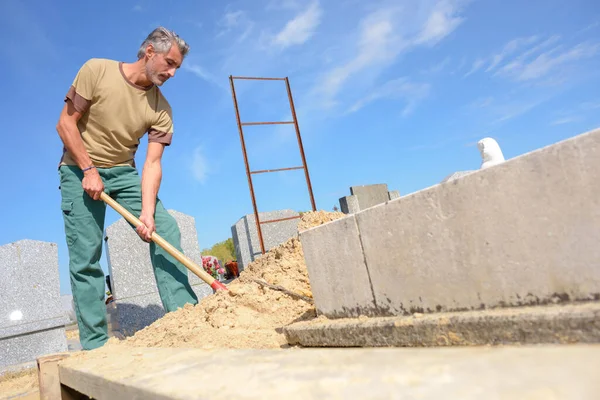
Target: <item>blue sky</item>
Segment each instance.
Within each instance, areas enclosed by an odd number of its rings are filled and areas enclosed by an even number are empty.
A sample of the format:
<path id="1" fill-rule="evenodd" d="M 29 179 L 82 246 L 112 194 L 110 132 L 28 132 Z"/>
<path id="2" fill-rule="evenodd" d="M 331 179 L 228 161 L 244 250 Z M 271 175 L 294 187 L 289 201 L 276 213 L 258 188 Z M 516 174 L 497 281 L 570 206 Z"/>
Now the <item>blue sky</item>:
<path id="1" fill-rule="evenodd" d="M 600 4 L 595 0 L 556 1 L 474 0 L 317 1 L 265 0 L 228 2 L 188 1 L 147 1 L 61 2 L 4 0 L 0 4 L 0 21 L 4 27 L 4 39 L 0 46 L 4 152 L 0 160 L 0 245 L 27 238 L 58 243 L 62 293 L 70 293 L 67 252 L 60 206 L 57 166 L 63 146 L 54 130 L 64 97 L 79 67 L 89 58 L 98 57 L 132 62 L 144 37 L 159 24 L 174 30 L 190 43 L 191 51 L 177 75 L 162 88 L 173 108 L 175 129 L 172 145 L 165 152 L 160 195 L 167 207 L 195 216 L 201 249 L 231 236 L 230 226 L 252 209 L 228 79 L 229 75 L 289 77 L 318 209 L 331 210 L 353 185 L 384 183 L 404 195 L 434 185 L 452 172 L 479 168 L 480 158 L 475 142 L 484 137 L 495 137 L 508 159 L 600 126 Z M 271 169 L 301 165 L 293 126 L 246 127 L 246 133 L 251 169 Z M 282 82 L 235 82 L 243 121 L 288 120 L 291 114 Z M 281 209 L 309 210 L 310 204 L 302 171 L 255 175 L 258 208 L 262 211 Z M 138 166 L 143 163 L 147 143 L 144 138 L 137 155 Z M 107 226 L 117 220 L 118 214 L 108 209 Z"/>

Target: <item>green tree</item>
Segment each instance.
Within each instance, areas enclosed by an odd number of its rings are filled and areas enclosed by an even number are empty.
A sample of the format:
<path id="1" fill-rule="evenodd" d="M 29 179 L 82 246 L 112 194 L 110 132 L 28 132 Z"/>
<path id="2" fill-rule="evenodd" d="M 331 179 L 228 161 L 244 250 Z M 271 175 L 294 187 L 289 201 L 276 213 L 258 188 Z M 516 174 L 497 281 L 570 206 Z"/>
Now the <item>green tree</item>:
<path id="1" fill-rule="evenodd" d="M 217 243 L 210 248 L 203 249 L 201 253 L 204 257 L 210 255 L 215 257 L 224 263 L 236 259 L 235 252 L 233 244 L 233 240 L 230 238 L 226 240 Z"/>

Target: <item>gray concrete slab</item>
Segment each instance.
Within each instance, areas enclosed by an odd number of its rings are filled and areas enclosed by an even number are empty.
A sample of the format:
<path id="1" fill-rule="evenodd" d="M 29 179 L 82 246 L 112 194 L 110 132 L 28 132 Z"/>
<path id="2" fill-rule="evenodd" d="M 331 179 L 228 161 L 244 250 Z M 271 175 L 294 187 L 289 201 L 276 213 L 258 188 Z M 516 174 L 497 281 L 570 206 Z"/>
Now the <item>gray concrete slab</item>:
<path id="1" fill-rule="evenodd" d="M 289 343 L 310 347 L 414 347 L 529 344 L 600 343 L 600 302 L 571 305 L 539 306 L 496 309 L 492 310 L 423 314 L 402 317 L 348 318 L 330 320 L 323 318 L 304 322 L 300 322 L 287 326 L 283 330 Z"/>
<path id="2" fill-rule="evenodd" d="M 137 348 L 114 348 L 112 353 L 101 349 L 65 359 L 58 364 L 61 383 L 98 400 L 108 399 L 113 400 L 140 398 L 173 399 L 446 399 L 533 399 L 597 399 L 600 387 L 597 377 L 600 366 L 600 346 L 586 345 L 562 346 L 450 348 L 420 349 L 325 349 L 263 350 L 220 350 Z"/>
<path id="3" fill-rule="evenodd" d="M 538 304 L 558 300 L 587 300 L 600 297 L 600 164 L 600 129 L 509 160 L 490 168 L 472 173 L 450 184 L 439 185 L 356 214 L 367 266 L 371 277 L 378 306 L 393 314 L 462 310 L 496 306 Z"/>
<path id="4" fill-rule="evenodd" d="M 303 249 L 312 291 L 318 313 L 331 317 L 346 316 L 370 315 L 377 311 L 367 269 L 365 265 L 358 229 L 353 214 L 345 217 L 311 229 L 301 232 L 299 236 Z"/>

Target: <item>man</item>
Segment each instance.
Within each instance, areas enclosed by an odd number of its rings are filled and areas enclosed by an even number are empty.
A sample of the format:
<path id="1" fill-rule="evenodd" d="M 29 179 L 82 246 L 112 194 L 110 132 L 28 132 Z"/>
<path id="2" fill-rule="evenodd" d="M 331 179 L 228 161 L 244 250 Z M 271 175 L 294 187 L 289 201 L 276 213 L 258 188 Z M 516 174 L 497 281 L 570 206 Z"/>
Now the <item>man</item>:
<path id="1" fill-rule="evenodd" d="M 103 59 L 90 59 L 81 67 L 65 97 L 65 103 L 56 128 L 64 145 L 63 154 L 59 167 L 62 211 L 69 254 L 70 277 L 82 347 L 87 350 L 102 346 L 108 340 L 104 294 L 104 275 L 99 263 L 101 255 L 106 206 L 99 198 L 103 190 L 134 215 L 138 216 L 143 224 L 136 231 L 143 240 L 150 243 L 151 259 L 159 292 L 165 311 L 170 312 L 188 303 L 197 304 L 198 300 L 187 279 L 187 268 L 150 240 L 153 230 L 181 251 L 179 229 L 173 217 L 168 214 L 157 196 L 162 176 L 161 163 L 164 147 L 170 144 L 173 131 L 171 107 L 158 88 L 174 75 L 189 50 L 188 44 L 173 32 L 160 27 L 149 34 L 140 47 L 137 62 L 127 63 Z M 148 132 L 148 147 L 141 180 L 135 167 L 134 156 L 140 140 Z"/>

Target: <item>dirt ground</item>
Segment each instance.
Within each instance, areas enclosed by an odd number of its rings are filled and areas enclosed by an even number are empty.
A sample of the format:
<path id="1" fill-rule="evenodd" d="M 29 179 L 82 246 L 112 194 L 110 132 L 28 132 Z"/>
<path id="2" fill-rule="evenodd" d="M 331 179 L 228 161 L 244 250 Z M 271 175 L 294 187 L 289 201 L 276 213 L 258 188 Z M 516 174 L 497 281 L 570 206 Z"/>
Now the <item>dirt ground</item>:
<path id="1" fill-rule="evenodd" d="M 289 347 L 280 328 L 293 322 L 310 320 L 316 317 L 315 309 L 311 301 L 312 296 L 308 274 L 300 241 L 295 237 L 274 248 L 247 266 L 237 279 L 228 286 L 229 292 L 220 291 L 203 299 L 195 306 L 189 305 L 175 312 L 170 313 L 134 335 L 123 340 L 111 338 L 103 350 L 118 352 L 119 346 L 149 347 L 189 347 L 210 349 L 215 348 L 284 348 Z M 29 394 L 26 399 L 39 399 L 36 369 L 0 376 L 0 398 L 9 398 L 25 393 Z M 299 232 L 343 217 L 344 213 L 319 211 L 304 213 L 299 223 Z M 299 296 L 295 296 L 266 287 L 257 281 L 280 286 Z M 78 339 L 78 330 L 66 331 L 67 339 Z"/>

